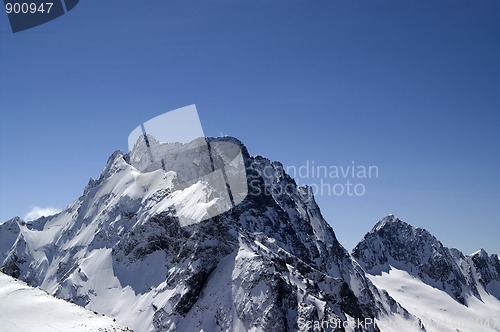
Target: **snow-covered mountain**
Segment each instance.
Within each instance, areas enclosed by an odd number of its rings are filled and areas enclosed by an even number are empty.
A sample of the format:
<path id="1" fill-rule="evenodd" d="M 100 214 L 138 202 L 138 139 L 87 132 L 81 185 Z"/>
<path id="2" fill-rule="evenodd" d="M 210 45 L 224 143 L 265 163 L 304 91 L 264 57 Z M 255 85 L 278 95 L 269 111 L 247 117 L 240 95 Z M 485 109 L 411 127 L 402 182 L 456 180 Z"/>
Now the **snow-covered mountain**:
<path id="1" fill-rule="evenodd" d="M 498 254 L 493 254 L 489 257 L 488 254 L 485 250 L 481 249 L 469 257 L 469 262 L 475 272 L 476 277 L 475 279 L 476 283 L 482 286 L 487 292 L 495 297 L 500 301 L 500 260 Z M 470 261 L 472 261 L 471 265 Z"/>
<path id="2" fill-rule="evenodd" d="M 248 185 L 247 197 L 233 197 L 232 202 L 240 202 L 233 208 L 218 205 L 221 201 L 207 181 L 185 181 L 207 174 L 207 169 L 193 175 L 191 166 L 187 168 L 189 158 L 166 160 L 171 167 L 165 171 L 163 162 L 138 168 L 137 156 L 147 155 L 139 144 L 127 155 L 117 151 L 109 159 L 99 179 L 91 179 L 80 197 L 59 214 L 27 223 L 16 217 L 0 226 L 0 266 L 2 271 L 43 289 L 49 293 L 114 318 L 121 324 L 137 331 L 298 331 L 401 331 L 401 324 L 409 324 L 405 331 L 425 331 L 426 327 L 416 313 L 407 310 L 384 289 L 375 286 L 363 267 L 371 273 L 390 269 L 382 256 L 391 257 L 389 263 L 400 258 L 386 245 L 377 256 L 369 246 L 355 251 L 359 264 L 337 240 L 334 231 L 324 219 L 308 187 L 300 187 L 284 172 L 281 164 L 259 156 L 251 157 L 242 143 L 235 138 L 207 139 L 208 147 L 229 143 L 238 146 L 242 154 Z M 452 282 L 443 289 L 464 304 L 471 295 L 480 300 L 484 288 L 492 295 L 498 287 L 498 268 L 493 257 L 477 257 L 478 269 L 464 273 L 462 265 L 444 266 L 443 270 Z M 183 149 L 182 145 L 163 146 L 154 141 L 157 150 Z M 442 278 L 435 272 L 422 268 L 423 278 Z M 198 153 L 192 162 L 199 166 L 207 163 Z M 446 255 L 461 257 L 458 252 L 442 251 Z M 475 258 L 462 256 L 463 260 L 463 265 Z M 233 171 L 229 168 L 225 172 L 224 178 Z"/>
<path id="3" fill-rule="evenodd" d="M 465 255 L 456 249 L 446 247 L 425 229 L 414 227 L 402 221 L 393 215 L 389 215 L 377 223 L 374 227 L 355 248 L 352 254 L 364 269 L 372 282 L 380 288 L 385 290 L 413 314 L 421 318 L 428 331 L 500 331 L 500 261 L 497 254 L 489 256 L 483 249 L 471 255 Z"/>
<path id="4" fill-rule="evenodd" d="M 34 331 L 53 332 L 61 331 L 70 332 L 125 332 L 131 330 L 121 327 L 110 318 L 87 310 L 78 306 L 53 297 L 41 290 L 31 287 L 25 283 L 15 279 L 0 272 L 0 330 L 4 332 Z"/>

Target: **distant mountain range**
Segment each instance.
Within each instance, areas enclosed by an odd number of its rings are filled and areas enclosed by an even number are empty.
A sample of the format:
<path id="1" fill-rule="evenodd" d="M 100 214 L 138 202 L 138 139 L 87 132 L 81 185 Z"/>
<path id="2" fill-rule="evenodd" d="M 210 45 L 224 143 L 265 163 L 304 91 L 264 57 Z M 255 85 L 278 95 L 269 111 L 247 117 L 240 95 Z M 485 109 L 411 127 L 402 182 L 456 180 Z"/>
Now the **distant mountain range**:
<path id="1" fill-rule="evenodd" d="M 248 195 L 232 209 L 197 223 L 185 224 L 179 219 L 184 215 L 204 215 L 216 201 L 210 197 L 210 189 L 204 181 L 195 181 L 179 189 L 173 185 L 183 166 L 167 172 L 161 167 L 141 172 L 129 162 L 134 155 L 141 155 L 142 151 L 132 151 L 129 155 L 118 151 L 111 155 L 99 179 L 91 179 L 80 197 L 59 214 L 27 222 L 16 217 L 0 225 L 0 268 L 5 273 L 42 289 L 55 296 L 116 319 L 117 323 L 137 331 L 453 331 L 500 331 L 500 261 L 497 255 L 489 255 L 482 250 L 470 256 L 444 246 L 426 230 L 414 227 L 391 215 L 381 219 L 350 254 L 337 240 L 334 231 L 324 219 L 308 187 L 300 187 L 285 173 L 281 164 L 259 156 L 251 157 L 241 142 L 232 137 L 207 139 L 208 145 L 228 142 L 241 148 L 248 181 Z"/>

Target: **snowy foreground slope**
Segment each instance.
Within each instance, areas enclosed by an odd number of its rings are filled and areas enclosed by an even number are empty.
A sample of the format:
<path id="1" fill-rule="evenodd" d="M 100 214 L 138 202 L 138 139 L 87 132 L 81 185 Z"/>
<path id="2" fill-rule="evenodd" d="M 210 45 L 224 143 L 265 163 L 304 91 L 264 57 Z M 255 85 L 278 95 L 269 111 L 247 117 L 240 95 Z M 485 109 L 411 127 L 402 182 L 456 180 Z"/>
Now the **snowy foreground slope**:
<path id="1" fill-rule="evenodd" d="M 41 290 L 31 287 L 24 283 L 2 273 L 0 273 L 0 331 L 5 332 L 34 331 L 45 332 L 52 332 L 61 331 L 68 332 L 72 331 L 91 332 L 109 332 L 130 331 L 121 327 L 110 318 L 92 312 L 78 306 L 53 297 Z"/>
<path id="2" fill-rule="evenodd" d="M 392 270 L 390 264 L 385 265 L 383 253 L 391 263 L 399 257 L 392 251 L 380 251 L 381 255 L 370 256 L 372 242 L 365 241 L 364 256 L 353 253 L 360 263 L 338 242 L 333 230 L 323 218 L 308 187 L 300 187 L 284 172 L 281 164 L 261 157 L 251 157 L 240 142 L 232 138 L 209 139 L 208 146 L 227 142 L 241 147 L 248 184 L 248 194 L 239 205 L 215 217 L 210 211 L 226 211 L 205 181 L 182 182 L 178 180 L 200 175 L 190 174 L 189 157 L 195 165 L 206 165 L 208 156 L 183 154 L 165 161 L 170 166 L 166 172 L 162 164 L 139 171 L 132 161 L 148 153 L 138 144 L 130 154 L 115 152 L 109 159 L 99 179 L 90 180 L 82 195 L 61 213 L 27 223 L 19 218 L 13 218 L 0 226 L 0 266 L 1 270 L 49 293 L 100 313 L 116 318 L 117 322 L 138 331 L 385 331 L 437 331 L 427 326 L 421 312 L 397 297 L 399 293 L 380 283 L 377 273 L 383 276 Z M 499 279 L 498 257 L 480 255 L 463 259 L 474 268 L 475 282 L 464 283 L 457 273 L 459 281 L 437 290 L 440 297 L 449 297 L 460 306 L 487 300 L 496 309 Z M 421 281 L 427 286 L 435 275 L 423 268 Z M 183 146 L 161 146 L 150 140 L 159 150 L 172 151 Z M 185 223 L 193 217 L 203 221 L 196 223 Z M 225 176 L 235 170 L 228 167 Z M 422 260 L 428 257 L 424 255 L 414 258 Z M 414 260 L 415 267 L 423 263 Z"/>

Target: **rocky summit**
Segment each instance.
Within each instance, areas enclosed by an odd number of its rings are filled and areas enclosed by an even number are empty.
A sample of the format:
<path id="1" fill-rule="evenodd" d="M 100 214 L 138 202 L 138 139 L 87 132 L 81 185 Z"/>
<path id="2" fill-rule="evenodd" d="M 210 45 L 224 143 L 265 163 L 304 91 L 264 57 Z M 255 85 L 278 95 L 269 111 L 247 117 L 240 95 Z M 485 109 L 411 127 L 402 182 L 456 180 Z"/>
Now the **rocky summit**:
<path id="1" fill-rule="evenodd" d="M 376 276 L 388 275 L 393 270 L 405 271 L 423 285 L 430 285 L 465 308 L 473 298 L 479 301 L 493 297 L 500 309 L 500 262 L 495 254 L 490 256 L 481 251 L 469 257 L 445 247 L 427 231 L 413 227 L 392 216 L 386 217 L 375 226 L 356 247 L 351 255 L 338 241 L 332 228 L 324 219 L 309 188 L 300 186 L 285 173 L 281 164 L 259 156 L 250 156 L 245 146 L 237 139 L 225 137 L 206 139 L 208 148 L 225 143 L 236 145 L 241 152 L 248 190 L 231 206 L 213 210 L 219 200 L 205 178 L 179 184 L 178 178 L 186 175 L 186 160 L 172 159 L 167 162 L 179 166 L 170 168 L 164 164 L 138 168 L 133 160 L 145 152 L 134 150 L 127 154 L 117 151 L 111 155 L 99 179 L 91 179 L 80 197 L 58 214 L 28 222 L 16 217 L 0 225 L 0 265 L 3 272 L 42 289 L 55 296 L 116 319 L 117 323 L 137 331 L 436 331 L 422 311 L 409 309 L 395 297 L 399 294 L 375 285 Z M 156 142 L 157 149 L 183 149 L 177 142 L 175 147 Z M 500 331 L 498 327 L 484 325 L 484 331 Z M 194 158 L 193 163 L 204 162 Z"/>

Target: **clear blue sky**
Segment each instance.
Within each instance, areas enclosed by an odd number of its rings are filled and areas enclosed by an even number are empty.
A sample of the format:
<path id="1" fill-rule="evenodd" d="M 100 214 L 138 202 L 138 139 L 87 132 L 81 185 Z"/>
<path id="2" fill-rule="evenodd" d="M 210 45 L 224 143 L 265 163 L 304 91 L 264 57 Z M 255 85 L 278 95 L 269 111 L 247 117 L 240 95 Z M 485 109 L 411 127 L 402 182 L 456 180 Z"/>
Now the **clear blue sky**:
<path id="1" fill-rule="evenodd" d="M 0 12 L 0 177 L 0 221 L 25 214 L 34 206 L 63 208 L 80 195 L 90 176 L 98 177 L 109 155 L 117 148 L 126 151 L 128 133 L 142 122 L 170 110 L 196 103 L 206 135 L 217 136 L 222 133 L 240 138 L 251 152 L 297 167 L 312 161 L 327 166 L 377 165 L 379 178 L 359 180 L 367 190 L 363 197 L 320 195 L 316 199 L 342 244 L 351 249 L 378 220 L 390 212 L 412 224 L 426 228 L 447 245 L 470 253 L 481 247 L 500 254 L 500 128 L 500 1 L 297 1 L 259 0 L 245 1 L 83 0 L 69 13 L 49 23 L 27 31 L 11 34 L 6 14 Z M 321 179 L 299 179 L 299 183 L 317 183 Z"/>

